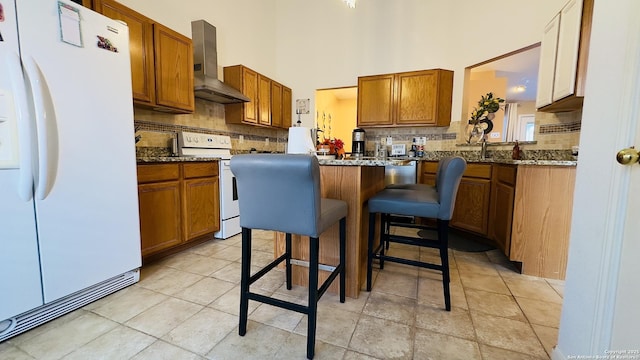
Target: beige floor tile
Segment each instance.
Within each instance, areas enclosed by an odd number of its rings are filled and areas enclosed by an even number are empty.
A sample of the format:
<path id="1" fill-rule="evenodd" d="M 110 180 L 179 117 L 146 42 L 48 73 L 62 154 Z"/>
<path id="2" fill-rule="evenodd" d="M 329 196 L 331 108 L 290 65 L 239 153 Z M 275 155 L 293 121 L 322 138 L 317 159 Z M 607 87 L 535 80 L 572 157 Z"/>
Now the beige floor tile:
<path id="1" fill-rule="evenodd" d="M 175 293 L 173 296 L 181 299 L 203 305 L 207 305 L 234 287 L 236 284 L 214 278 L 206 277 L 199 281 L 189 287 Z"/>
<path id="2" fill-rule="evenodd" d="M 491 315 L 498 316 L 520 321 L 527 321 L 517 302 L 514 300 L 513 296 L 472 289 L 467 289 L 465 292 L 467 296 L 468 305 L 470 310 L 479 312 Z"/>
<path id="3" fill-rule="evenodd" d="M 222 240 L 221 238 L 219 241 L 224 244 L 226 244 L 232 246 L 240 246 L 242 238 L 241 234 L 242 233 L 238 234 L 229 238 Z"/>
<path id="4" fill-rule="evenodd" d="M 475 262 L 471 261 L 465 261 L 463 262 L 458 262 L 458 270 L 460 274 L 464 276 L 473 275 L 480 275 L 499 276 L 498 272 L 493 266 L 486 263 Z"/>
<path id="5" fill-rule="evenodd" d="M 93 309 L 93 312 L 117 322 L 123 323 L 146 310 L 167 299 L 167 295 L 162 294 L 136 286 L 132 286 L 121 290 L 117 296 L 112 301 L 106 302 L 102 305 Z"/>
<path id="6" fill-rule="evenodd" d="M 130 359 L 133 360 L 174 360 L 178 359 L 183 360 L 204 360 L 205 358 L 160 340 L 158 340 L 135 356 Z"/>
<path id="7" fill-rule="evenodd" d="M 233 246 L 229 246 L 225 248 L 213 253 L 210 255 L 211 257 L 225 260 L 230 261 L 239 261 L 241 258 L 241 247 Z"/>
<path id="8" fill-rule="evenodd" d="M 436 280 L 424 278 L 419 279 L 418 294 L 418 303 L 438 307 L 444 309 L 445 305 L 444 298 L 444 293 L 442 280 Z M 450 294 L 452 306 L 468 309 L 468 306 L 466 298 L 462 285 L 454 283 L 450 283 Z"/>
<path id="9" fill-rule="evenodd" d="M 344 303 L 340 303 L 338 294 L 329 293 L 325 293 L 320 300 L 318 304 L 319 308 L 325 308 L 329 309 L 336 308 L 341 310 L 345 310 L 356 313 L 361 313 L 371 293 L 365 291 L 361 291 L 357 299 L 346 297 Z"/>
<path id="10" fill-rule="evenodd" d="M 192 253 L 182 253 L 171 256 L 163 265 L 187 272 L 193 273 L 205 276 L 207 276 L 220 269 L 232 263 L 232 261 L 224 260 Z"/>
<path id="11" fill-rule="evenodd" d="M 217 240 L 213 240 L 205 242 L 187 250 L 188 252 L 204 256 L 210 257 L 215 254 L 228 247 L 232 245 L 224 241 L 223 241 Z"/>
<path id="12" fill-rule="evenodd" d="M 251 285 L 251 292 L 258 288 L 263 290 L 268 291 L 274 292 L 284 284 L 285 284 L 285 275 L 284 270 L 276 268 L 277 269 L 273 269 Z"/>
<path id="13" fill-rule="evenodd" d="M 289 335 L 284 344 L 280 348 L 274 356 L 274 359 L 306 359 L 307 338 L 306 336 L 300 335 L 294 333 Z M 319 360 L 325 359 L 327 360 L 342 359 L 347 349 L 341 347 L 326 343 L 318 339 L 317 338 L 314 348 L 314 359 Z"/>
<path id="14" fill-rule="evenodd" d="M 237 329 L 237 317 L 220 311 L 208 308 L 205 308 L 181 324 L 161 338 L 169 343 L 200 355 L 204 355 L 212 349 L 216 344 L 227 336 L 232 330 Z"/>
<path id="15" fill-rule="evenodd" d="M 489 257 L 487 256 L 486 252 L 465 252 L 461 251 L 453 250 L 453 257 L 459 265 L 466 262 L 480 263 L 485 264 L 490 263 Z"/>
<path id="16" fill-rule="evenodd" d="M 438 308 L 426 305 L 418 305 L 416 309 L 416 327 L 433 331 L 439 333 L 458 337 L 475 341 L 475 333 L 469 312 L 463 308 L 453 307 L 451 311 L 447 311 L 443 308 Z"/>
<path id="17" fill-rule="evenodd" d="M 389 320 L 411 326 L 415 323 L 414 322 L 416 311 L 417 300 L 415 299 L 379 292 L 372 292 L 362 312 L 367 315 Z"/>
<path id="18" fill-rule="evenodd" d="M 106 359 L 127 359 L 135 355 L 157 340 L 153 337 L 125 326 L 120 325 L 114 329 L 72 352 L 72 353 L 64 357 L 67 360 Z M 118 346 L 113 346 L 113 344 L 118 344 Z"/>
<path id="19" fill-rule="evenodd" d="M 249 320 L 245 336 L 239 336 L 236 328 L 217 344 L 205 355 L 208 359 L 231 360 L 243 359 L 244 360 L 254 360 L 275 359 L 275 355 L 285 342 L 291 333 L 286 331 L 255 322 Z M 305 358 L 306 351 L 299 356 L 300 359 Z"/>
<path id="20" fill-rule="evenodd" d="M 562 305 L 557 303 L 525 298 L 519 297 L 515 297 L 516 300 L 530 323 L 545 326 L 558 328 L 561 312 Z"/>
<path id="21" fill-rule="evenodd" d="M 383 359 L 411 359 L 413 356 L 413 343 L 414 337 L 412 327 L 390 321 L 365 315 L 362 315 L 357 325 L 350 343 L 349 348 L 356 351 L 372 356 Z"/>
<path id="22" fill-rule="evenodd" d="M 550 279 L 545 279 L 550 286 L 562 297 L 564 297 L 564 292 L 565 282 L 564 280 Z"/>
<path id="23" fill-rule="evenodd" d="M 91 313 L 83 309 L 79 309 L 51 321 L 43 324 L 19 335 L 8 340 L 7 341 L 19 347 L 26 343 L 31 341 L 32 339 L 45 333 L 53 329 L 56 329 L 63 326 L 68 323 L 80 317 L 89 313 Z"/>
<path id="24" fill-rule="evenodd" d="M 405 274 L 393 272 L 386 272 L 381 270 L 372 286 L 372 292 L 382 292 L 410 298 L 417 298 L 417 289 L 418 279 L 417 272 L 415 276 L 410 276 Z"/>
<path id="25" fill-rule="evenodd" d="M 174 298 L 169 298 L 164 301 L 141 313 L 125 323 L 126 325 L 143 332 L 157 337 L 161 337 L 165 334 L 170 331 L 201 310 L 204 306 Z"/>
<path id="26" fill-rule="evenodd" d="M 342 347 L 347 347 L 354 331 L 359 318 L 358 314 L 344 310 L 333 308 L 320 308 L 317 313 L 316 336 L 317 339 L 327 343 Z M 295 333 L 306 336 L 307 334 L 308 317 L 304 316 L 294 331 Z"/>
<path id="27" fill-rule="evenodd" d="M 493 346 L 534 355 L 540 357 L 546 355 L 543 347 L 528 323 L 494 316 L 471 312 L 476 331 L 477 339 L 479 343 L 487 344 Z"/>
<path id="28" fill-rule="evenodd" d="M 150 278 L 140 282 L 139 285 L 144 288 L 165 294 L 171 295 L 184 289 L 192 285 L 203 278 L 203 276 L 167 267 L 163 267 L 161 271 L 162 275 L 157 278 Z"/>
<path id="29" fill-rule="evenodd" d="M 474 341 L 469 340 L 442 334 L 422 329 L 417 329 L 415 337 L 414 355 L 414 359 L 453 360 L 482 360 L 478 344 Z"/>
<path id="30" fill-rule="evenodd" d="M 537 335 L 543 346 L 548 355 L 551 356 L 553 349 L 557 344 L 558 336 L 558 328 L 532 324 L 534 331 Z"/>
<path id="31" fill-rule="evenodd" d="M 303 318 L 303 314 L 293 311 L 265 304 L 257 308 L 249 317 L 251 320 L 255 321 L 288 331 L 293 331 Z M 283 300 L 296 303 L 296 298 L 288 298 L 281 294 L 277 297 Z"/>
<path id="32" fill-rule="evenodd" d="M 503 294 L 510 295 L 509 289 L 501 277 L 497 275 L 496 276 L 476 274 L 468 274 L 461 273 L 460 277 L 464 287 L 469 288 Z"/>
<path id="33" fill-rule="evenodd" d="M 94 339 L 118 326 L 117 323 L 94 314 L 90 313 L 86 313 L 81 316 L 61 325 L 51 329 L 35 337 L 24 343 L 20 344 L 20 348 L 32 356 L 40 360 L 58 359 L 65 355 L 86 344 Z"/>
<path id="34" fill-rule="evenodd" d="M 505 277 L 504 280 L 512 294 L 517 297 L 521 297 L 539 300 L 561 304 L 562 302 L 562 298 L 544 279 L 523 275 L 516 277 Z"/>
<path id="35" fill-rule="evenodd" d="M 348 350 L 345 354 L 343 360 L 381 360 L 381 359 L 370 356 L 356 352 Z"/>
<path id="36" fill-rule="evenodd" d="M 236 316 L 239 314 L 240 294 L 240 286 L 236 286 L 224 294 L 208 305 L 208 307 L 228 313 Z M 254 301 L 249 300 L 249 315 L 258 307 L 262 304 L 261 303 Z M 267 296 L 271 296 L 272 292 L 252 288 L 251 291 L 257 293 Z"/>
<path id="37" fill-rule="evenodd" d="M 257 250 L 253 250 L 251 254 L 251 265 L 257 267 L 263 268 L 264 267 L 273 261 L 274 261 L 274 257 L 273 248 L 270 252 L 261 251 Z"/>
<path id="38" fill-rule="evenodd" d="M 546 357 L 536 357 L 521 353 L 513 351 L 490 346 L 485 344 L 480 344 L 480 350 L 482 354 L 482 359 L 485 360 L 532 360 L 549 359 Z"/>
<path id="39" fill-rule="evenodd" d="M 0 343 L 0 359 L 23 360 L 34 360 L 35 358 L 31 356 L 17 347 L 11 344 L 7 341 Z"/>

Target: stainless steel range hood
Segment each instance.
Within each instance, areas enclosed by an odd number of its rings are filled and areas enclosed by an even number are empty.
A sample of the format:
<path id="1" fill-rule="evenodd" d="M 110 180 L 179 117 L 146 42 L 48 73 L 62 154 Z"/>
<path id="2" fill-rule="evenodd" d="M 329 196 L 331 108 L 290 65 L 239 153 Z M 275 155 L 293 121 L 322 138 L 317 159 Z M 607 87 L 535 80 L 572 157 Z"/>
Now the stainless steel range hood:
<path id="1" fill-rule="evenodd" d="M 216 28 L 212 25 L 203 20 L 192 21 L 192 37 L 194 52 L 194 71 L 195 97 L 214 102 L 224 104 L 247 102 L 251 100 L 239 91 L 226 84 L 218 79 L 217 51 Z"/>

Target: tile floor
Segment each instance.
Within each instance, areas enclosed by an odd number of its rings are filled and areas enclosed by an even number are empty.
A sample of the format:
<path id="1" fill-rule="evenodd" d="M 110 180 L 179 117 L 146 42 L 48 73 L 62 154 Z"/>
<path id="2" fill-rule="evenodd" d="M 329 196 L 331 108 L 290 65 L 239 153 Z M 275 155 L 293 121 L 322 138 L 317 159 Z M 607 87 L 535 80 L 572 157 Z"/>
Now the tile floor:
<path id="1" fill-rule="evenodd" d="M 492 359 L 548 359 L 557 337 L 564 282 L 519 275 L 498 250 L 482 253 L 468 253 L 451 250 L 451 266 L 452 312 L 445 312 L 440 276 L 429 270 L 387 263 L 384 270 L 377 272 L 372 293 L 362 292 L 358 299 L 347 298 L 346 303 L 340 304 L 336 295 L 326 293 L 320 302 L 317 328 L 316 359 Z M 0 344 L 0 359 L 172 359 L 305 359 L 306 316 L 251 301 L 248 330 L 245 338 L 237 335 L 240 261 L 240 236 L 224 240 L 213 240 L 143 268 L 141 282 Z M 252 290 L 305 304 L 305 289 L 298 286 L 287 292 L 282 271 L 276 270 L 259 281 Z M 266 264 L 273 256 L 272 232 L 254 232 L 254 264 Z M 391 250 L 411 256 L 418 253 L 394 243 Z M 419 255 L 423 259 L 437 257 L 436 252 L 421 248 Z"/>

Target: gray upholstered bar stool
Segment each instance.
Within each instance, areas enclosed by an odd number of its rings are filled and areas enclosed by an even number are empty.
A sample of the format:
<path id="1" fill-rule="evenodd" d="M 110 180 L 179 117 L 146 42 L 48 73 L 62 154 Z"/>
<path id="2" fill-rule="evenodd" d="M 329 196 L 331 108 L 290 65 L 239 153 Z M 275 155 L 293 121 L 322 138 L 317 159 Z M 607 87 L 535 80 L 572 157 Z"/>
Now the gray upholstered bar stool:
<path id="1" fill-rule="evenodd" d="M 466 161 L 460 157 L 449 157 L 440 160 L 435 187 L 428 186 L 395 188 L 386 188 L 369 199 L 368 203 L 370 215 L 369 225 L 367 273 L 367 291 L 371 291 L 372 281 L 372 271 L 373 259 L 379 259 L 380 269 L 384 268 L 384 261 L 389 261 L 442 271 L 445 306 L 446 310 L 450 312 L 451 306 L 449 284 L 450 279 L 448 257 L 448 225 L 453 213 L 455 201 L 459 184 L 466 166 Z M 390 235 L 390 214 L 431 218 L 436 219 L 438 238 L 434 240 L 408 236 Z M 439 249 L 441 264 L 436 264 L 385 255 L 385 243 L 399 243 Z M 375 222 L 377 213 L 381 213 L 380 234 L 380 243 L 374 247 Z M 415 224 L 394 223 L 393 226 L 424 229 L 429 227 Z"/>
<path id="2" fill-rule="evenodd" d="M 258 155 L 235 155 L 231 161 L 231 169 L 236 178 L 240 211 L 240 224 L 242 228 L 241 291 L 239 327 L 239 335 L 244 336 L 247 330 L 248 310 L 248 301 L 253 300 L 308 315 L 307 348 L 307 358 L 312 359 L 314 354 L 317 308 L 317 303 L 334 279 L 340 274 L 340 302 L 345 302 L 345 268 L 347 203 L 341 200 L 321 198 L 319 165 L 316 157 L 311 155 L 279 154 L 262 154 Z M 291 290 L 291 256 L 292 252 L 291 239 L 292 233 L 309 237 L 309 272 L 308 305 L 305 306 L 251 292 L 250 285 L 259 279 L 279 264 L 285 260 L 285 274 L 287 289 Z M 286 233 L 285 244 L 285 253 L 254 274 L 250 276 L 251 256 L 251 229 L 273 230 Z M 318 289 L 319 246 L 321 234 L 339 221 L 340 235 L 340 262 L 336 267 L 324 265 L 334 270 Z"/>

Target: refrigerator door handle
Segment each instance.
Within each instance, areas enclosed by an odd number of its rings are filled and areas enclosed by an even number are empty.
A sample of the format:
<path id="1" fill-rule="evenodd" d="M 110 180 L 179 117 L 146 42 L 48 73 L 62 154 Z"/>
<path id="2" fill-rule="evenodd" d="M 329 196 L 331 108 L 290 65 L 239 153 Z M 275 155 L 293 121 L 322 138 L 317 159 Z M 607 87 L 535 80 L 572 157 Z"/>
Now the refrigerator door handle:
<path id="1" fill-rule="evenodd" d="M 33 193 L 33 162 L 32 155 L 34 132 L 27 99 L 27 92 L 25 86 L 20 58 L 18 53 L 11 53 L 6 58 L 6 62 L 9 73 L 10 82 L 13 94 L 14 104 L 17 117 L 18 141 L 19 177 L 18 190 L 18 194 L 21 199 L 25 201 L 30 201 Z"/>
<path id="2" fill-rule="evenodd" d="M 25 63 L 25 67 L 31 88 L 35 114 L 38 161 L 37 172 L 35 175 L 36 180 L 35 195 L 38 200 L 44 200 L 50 191 L 55 181 L 58 158 L 58 142 L 55 111 L 50 91 L 45 78 L 40 68 L 37 63 L 33 58 L 29 58 Z"/>

